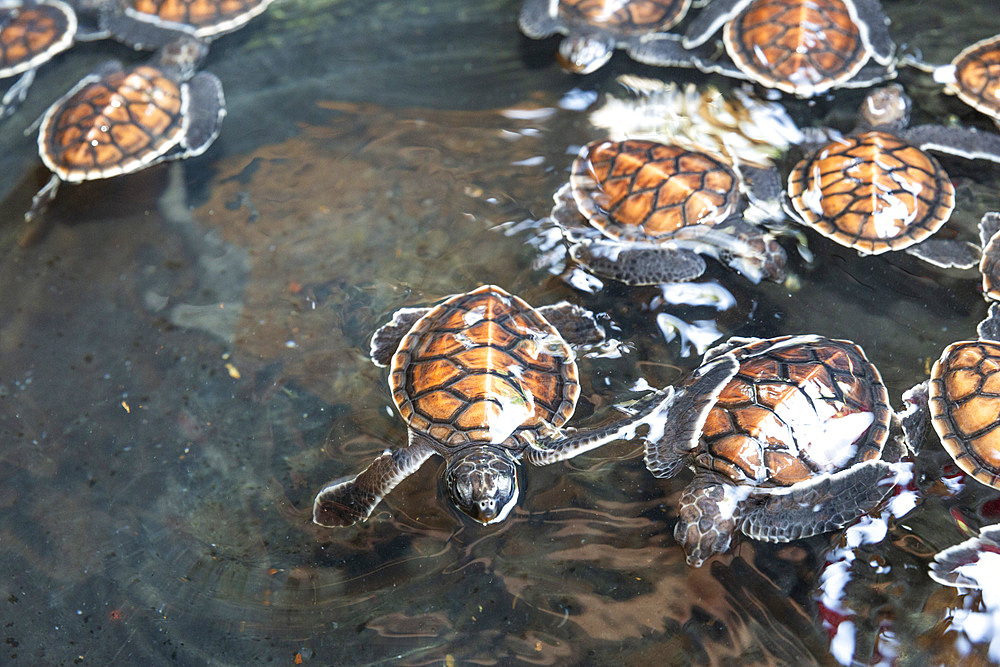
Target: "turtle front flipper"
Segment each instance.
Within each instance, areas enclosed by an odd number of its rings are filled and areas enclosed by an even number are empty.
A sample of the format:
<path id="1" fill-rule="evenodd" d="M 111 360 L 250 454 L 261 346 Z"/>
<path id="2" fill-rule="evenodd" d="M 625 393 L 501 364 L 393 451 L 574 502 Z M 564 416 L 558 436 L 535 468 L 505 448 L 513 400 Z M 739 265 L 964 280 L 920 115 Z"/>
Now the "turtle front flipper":
<path id="1" fill-rule="evenodd" d="M 946 127 L 939 125 L 918 125 L 910 128 L 900 133 L 901 137 L 908 142 L 924 150 L 930 150 L 954 155 L 968 159 L 983 159 L 1000 163 L 1000 135 L 990 132 L 981 132 L 972 128 Z"/>
<path id="2" fill-rule="evenodd" d="M 743 533 L 754 539 L 772 542 L 784 542 L 808 537 L 841 528 L 874 509 L 892 490 L 897 470 L 895 465 L 877 460 L 865 462 L 836 473 L 817 477 L 780 491 L 770 489 L 753 495 L 745 504 L 740 528 Z"/>
<path id="3" fill-rule="evenodd" d="M 222 120 L 226 114 L 224 94 L 221 82 L 214 74 L 202 72 L 195 75 L 187 84 L 190 98 L 187 131 L 182 141 L 184 148 L 183 152 L 175 157 L 182 158 L 200 155 L 208 149 L 219 135 Z"/>
<path id="4" fill-rule="evenodd" d="M 627 53 L 636 61 L 651 65 L 667 67 L 691 67 L 693 54 L 682 45 L 680 36 L 672 33 L 654 33 L 632 38 L 627 47 Z"/>
<path id="5" fill-rule="evenodd" d="M 560 27 L 556 17 L 551 10 L 554 5 L 548 0 L 525 0 L 519 15 L 519 25 L 522 32 L 528 37 L 534 39 L 541 39 L 555 34 Z"/>
<path id="6" fill-rule="evenodd" d="M 596 275 L 613 279 L 628 285 L 651 285 L 690 281 L 702 275 L 706 269 L 705 261 L 696 252 L 668 245 L 625 244 L 609 241 L 599 241 L 590 243 L 579 243 L 570 248 L 571 257 Z"/>
<path id="7" fill-rule="evenodd" d="M 425 307 L 420 308 L 401 308 L 394 313 L 392 320 L 378 329 L 372 336 L 370 348 L 370 357 L 375 365 L 381 367 L 388 366 L 402 339 L 410 330 L 415 322 L 428 313 L 432 309 Z"/>
<path id="8" fill-rule="evenodd" d="M 605 340 L 605 333 L 603 329 L 597 322 L 593 312 L 565 301 L 556 304 L 538 307 L 536 310 L 556 329 L 566 342 L 575 347 L 598 345 Z"/>
<path id="9" fill-rule="evenodd" d="M 931 238 L 914 245 L 905 248 L 904 252 L 921 260 L 942 268 L 952 268 L 967 269 L 975 266 L 981 261 L 981 250 L 975 244 L 951 239 L 939 239 Z"/>
<path id="10" fill-rule="evenodd" d="M 989 307 L 987 317 L 977 325 L 977 334 L 980 339 L 995 341 L 1000 341 L 1000 303 L 993 302 Z"/>
<path id="11" fill-rule="evenodd" d="M 895 45 L 890 34 L 884 12 L 878 0 L 853 0 L 858 25 L 867 31 L 867 42 L 870 47 L 872 59 L 886 66 L 892 62 L 895 51 Z"/>
<path id="12" fill-rule="evenodd" d="M 546 465 L 571 458 L 619 439 L 631 439 L 636 437 L 635 430 L 644 423 L 650 427 L 648 438 L 658 434 L 674 396 L 672 388 L 665 391 L 655 391 L 624 409 L 628 415 L 597 429 L 571 429 L 559 430 L 553 437 L 541 439 L 529 445 L 524 454 L 524 458 L 533 465 Z"/>
<path id="13" fill-rule="evenodd" d="M 688 456 L 697 446 L 703 428 L 710 412 L 722 390 L 736 374 L 740 364 L 731 353 L 724 353 L 697 370 L 692 382 L 679 390 L 669 406 L 661 437 L 647 439 L 645 454 L 645 465 L 653 475 L 659 478 L 668 478 L 674 476 L 685 462 Z"/>
<path id="14" fill-rule="evenodd" d="M 411 438 L 410 444 L 404 448 L 386 450 L 361 473 L 352 479 L 332 481 L 319 491 L 314 501 L 313 522 L 326 527 L 348 526 L 368 518 L 378 503 L 400 482 L 419 468 L 436 451 L 420 438 Z"/>
<path id="15" fill-rule="evenodd" d="M 1000 550 L 1000 526 L 993 525 L 982 527 L 979 534 L 936 554 L 929 568 L 930 577 L 941 584 L 962 588 L 981 589 L 988 585 L 992 586 L 995 569 L 991 561 Z"/>

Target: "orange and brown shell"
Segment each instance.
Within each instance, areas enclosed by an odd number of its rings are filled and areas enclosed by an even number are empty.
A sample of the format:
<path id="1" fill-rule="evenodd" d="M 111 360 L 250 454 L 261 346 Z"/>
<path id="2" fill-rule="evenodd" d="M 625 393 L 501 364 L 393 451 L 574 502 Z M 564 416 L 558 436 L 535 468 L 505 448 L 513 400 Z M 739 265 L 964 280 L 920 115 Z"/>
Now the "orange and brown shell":
<path id="1" fill-rule="evenodd" d="M 696 464 L 721 473 L 735 482 L 774 486 L 788 486 L 815 476 L 845 469 L 856 463 L 878 458 L 886 441 L 891 417 L 887 391 L 876 368 L 868 361 L 862 349 L 850 341 L 828 339 L 814 335 L 760 340 L 732 350 L 741 367 L 721 392 L 704 425 Z"/>
<path id="2" fill-rule="evenodd" d="M 1000 122 L 1000 34 L 980 41 L 968 47 L 958 54 L 952 62 L 954 69 L 954 82 L 948 83 L 945 89 L 955 94 L 967 104 Z"/>
<path id="3" fill-rule="evenodd" d="M 129 0 L 130 9 L 150 21 L 177 24 L 191 27 L 193 36 L 201 38 L 214 36 L 235 30 L 263 12 L 273 0 Z"/>
<path id="4" fill-rule="evenodd" d="M 848 6 L 841 0 L 753 0 L 741 14 L 726 23 L 723 36 L 727 51 L 737 67 L 751 79 L 765 86 L 804 96 L 815 95 L 854 77 L 868 59 L 870 54 Z"/>
<path id="5" fill-rule="evenodd" d="M 933 234 L 949 219 L 955 203 L 955 191 L 950 179 L 936 159 L 892 134 L 879 131 L 867 131 L 856 136 L 839 139 L 818 150 L 795 166 L 788 178 L 788 195 L 795 210 L 804 222 L 832 240 L 865 254 L 875 254 L 902 249 L 920 242 Z"/>
<path id="6" fill-rule="evenodd" d="M 578 373 L 572 350 L 552 324 L 523 300 L 489 284 L 466 294 L 456 295 L 438 305 L 417 321 L 403 338 L 391 360 L 389 384 L 397 408 L 410 427 L 448 448 L 490 443 L 519 450 L 534 440 L 539 430 L 563 425 L 572 415 L 580 392 Z"/>
<path id="7" fill-rule="evenodd" d="M 10 77 L 35 68 L 72 45 L 77 29 L 77 19 L 72 9 L 60 0 L 49 0 L 35 4 L 26 4 L 20 0 L 12 1 L 0 1 L 0 77 Z"/>
<path id="8" fill-rule="evenodd" d="M 39 152 L 46 165 L 64 181 L 73 182 L 104 178 L 137 171 L 157 161 L 182 141 L 185 131 L 186 84 L 179 84 L 152 66 L 139 66 L 131 69 L 115 71 L 102 77 L 89 77 L 73 92 L 50 108 L 43 119 L 39 136 Z"/>
<path id="9" fill-rule="evenodd" d="M 722 222 L 735 212 L 739 195 L 739 182 L 733 170 L 719 159 L 707 154 L 675 146 L 644 140 L 606 141 L 595 141 L 582 148 L 572 167 L 570 180 L 573 196 L 581 213 L 597 228 L 611 238 L 627 241 L 657 241 L 669 239 L 681 228 L 696 225 L 714 225 Z"/>
<path id="10" fill-rule="evenodd" d="M 946 450 L 961 469 L 982 483 L 1000 489 L 1000 343 L 985 340 L 957 342 L 947 347 L 932 369 L 929 391 L 929 404 L 933 426 Z"/>
<path id="11" fill-rule="evenodd" d="M 560 0 L 558 10 L 560 19 L 570 26 L 583 24 L 601 28 L 618 35 L 637 35 L 666 30 L 678 23 L 686 14 L 691 4 L 691 0 L 631 0 L 624 2 L 617 0 Z"/>

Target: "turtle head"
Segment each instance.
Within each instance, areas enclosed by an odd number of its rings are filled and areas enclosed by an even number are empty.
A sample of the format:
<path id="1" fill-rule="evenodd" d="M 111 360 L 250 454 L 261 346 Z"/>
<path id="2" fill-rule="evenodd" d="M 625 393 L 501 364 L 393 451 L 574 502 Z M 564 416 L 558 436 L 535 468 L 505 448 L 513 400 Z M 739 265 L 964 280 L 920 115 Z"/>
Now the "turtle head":
<path id="1" fill-rule="evenodd" d="M 873 90 L 866 96 L 859 109 L 857 121 L 859 127 L 884 129 L 890 131 L 904 129 L 909 122 L 912 103 L 909 97 L 904 91 L 902 86 L 898 84 L 891 84 Z"/>
<path id="2" fill-rule="evenodd" d="M 592 34 L 578 34 L 565 37 L 559 47 L 558 59 L 563 69 L 576 74 L 589 74 L 603 66 L 611 58 L 613 51 L 613 43 L 607 38 Z"/>
<path id="3" fill-rule="evenodd" d="M 515 458 L 506 450 L 492 447 L 474 447 L 453 457 L 446 467 L 444 474 L 447 492 L 454 504 L 465 513 L 478 522 L 485 525 L 502 521 L 514 506 L 519 496 Z"/>
<path id="4" fill-rule="evenodd" d="M 208 45 L 203 41 L 187 35 L 182 35 L 161 47 L 156 56 L 156 64 L 165 71 L 172 71 L 180 81 L 185 81 L 191 78 L 208 52 Z"/>
<path id="5" fill-rule="evenodd" d="M 740 501 L 749 494 L 739 492 L 750 487 L 738 487 L 713 475 L 710 479 L 695 479 L 682 495 L 679 503 L 678 518 L 674 531 L 675 540 L 685 549 L 688 564 L 699 568 L 705 560 L 716 554 L 729 550 L 732 537 L 740 520 Z"/>

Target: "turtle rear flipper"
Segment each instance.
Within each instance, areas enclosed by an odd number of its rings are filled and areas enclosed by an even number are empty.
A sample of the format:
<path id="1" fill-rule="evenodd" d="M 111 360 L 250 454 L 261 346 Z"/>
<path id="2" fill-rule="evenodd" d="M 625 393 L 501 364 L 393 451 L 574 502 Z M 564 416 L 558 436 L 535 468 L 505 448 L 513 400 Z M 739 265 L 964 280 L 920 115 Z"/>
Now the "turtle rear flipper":
<path id="1" fill-rule="evenodd" d="M 693 383 L 678 391 L 668 408 L 667 418 L 660 439 L 648 438 L 645 453 L 645 465 L 653 475 L 660 478 L 668 478 L 674 476 L 685 462 L 688 455 L 696 448 L 709 413 L 723 388 L 736 375 L 740 364 L 732 354 L 726 352 L 698 371 Z"/>
<path id="2" fill-rule="evenodd" d="M 980 248 L 971 243 L 950 239 L 937 239 L 931 238 L 904 249 L 905 253 L 942 268 L 952 268 L 967 269 L 976 266 L 980 261 L 982 254 Z"/>
<path id="3" fill-rule="evenodd" d="M 874 509 L 891 491 L 896 469 L 893 465 L 884 461 L 868 461 L 836 473 L 815 478 L 791 487 L 788 491 L 763 493 L 753 496 L 745 505 L 740 530 L 753 539 L 772 542 L 786 542 L 841 528 Z"/>
<path id="4" fill-rule="evenodd" d="M 375 365 L 381 367 L 388 366 L 402 339 L 419 319 L 432 309 L 425 307 L 417 308 L 401 308 L 394 313 L 392 320 L 376 330 L 372 337 L 370 347 L 370 357 Z"/>
<path id="5" fill-rule="evenodd" d="M 921 450 L 923 442 L 929 423 L 928 390 L 928 381 L 925 380 L 906 391 L 902 397 L 906 409 L 894 415 L 899 422 L 903 434 L 905 447 L 915 454 Z M 893 460 L 889 456 L 883 455 L 886 460 Z"/>
<path id="6" fill-rule="evenodd" d="M 585 346 L 598 345 L 605 340 L 605 333 L 603 329 L 597 322 L 592 312 L 579 306 L 565 301 L 555 304 L 539 307 L 535 309 L 557 330 L 566 342 L 573 346 Z"/>
<path id="7" fill-rule="evenodd" d="M 552 438 L 543 439 L 531 444 L 524 452 L 525 460 L 534 465 L 546 465 L 571 458 L 616 440 L 634 438 L 636 428 L 644 423 L 650 426 L 650 433 L 658 433 L 674 396 L 672 388 L 665 391 L 656 391 L 627 407 L 628 415 L 597 429 L 564 429 Z"/>
<path id="8" fill-rule="evenodd" d="M 400 482 L 415 471 L 435 452 L 429 444 L 419 439 L 411 439 L 409 447 L 387 450 L 373 461 L 364 471 L 352 479 L 334 481 L 326 485 L 316 496 L 313 509 L 313 522 L 326 527 L 337 527 L 348 526 L 368 518 L 378 503 Z"/>
<path id="9" fill-rule="evenodd" d="M 136 11 L 128 2 L 112 0 L 106 3 L 100 14 L 97 31 L 110 34 L 117 40 L 139 50 L 153 50 L 163 47 L 181 35 L 196 36 L 196 28 L 184 24 L 164 21 L 155 16 Z"/>
<path id="10" fill-rule="evenodd" d="M 559 24 L 555 16 L 550 13 L 551 3 L 547 0 L 525 0 L 519 16 L 519 25 L 522 32 L 531 39 L 541 39 L 555 34 L 558 30 Z"/>
<path id="11" fill-rule="evenodd" d="M 702 275 L 706 267 L 705 261 L 697 253 L 678 247 L 596 241 L 592 243 L 580 243 L 571 247 L 570 254 L 574 260 L 590 269 L 596 275 L 613 279 L 629 285 L 653 285 L 666 283 L 690 281 Z"/>
<path id="12" fill-rule="evenodd" d="M 189 95 L 188 125 L 186 135 L 182 140 L 184 151 L 175 157 L 185 158 L 202 154 L 209 148 L 218 136 L 222 120 L 226 114 L 224 94 L 221 82 L 213 73 L 201 72 L 196 75 L 187 83 Z"/>

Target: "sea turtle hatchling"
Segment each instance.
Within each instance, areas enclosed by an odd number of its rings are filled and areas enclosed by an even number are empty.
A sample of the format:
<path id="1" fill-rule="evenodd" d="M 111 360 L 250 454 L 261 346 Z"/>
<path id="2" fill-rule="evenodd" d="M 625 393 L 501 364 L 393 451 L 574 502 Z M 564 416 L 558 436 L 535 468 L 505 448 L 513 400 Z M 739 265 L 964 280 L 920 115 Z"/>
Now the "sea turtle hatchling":
<path id="1" fill-rule="evenodd" d="M 222 35 L 238 30 L 265 11 L 273 0 L 89 0 L 101 3 L 100 14 L 101 27 L 116 39 L 138 49 L 156 49 L 175 39 L 179 36 L 186 35 L 205 41 L 210 41 Z"/>
<path id="2" fill-rule="evenodd" d="M 721 159 L 705 153 L 653 141 L 632 139 L 623 141 L 601 140 L 583 146 L 573 163 L 569 182 L 556 192 L 551 218 L 563 231 L 570 244 L 570 256 L 593 273 L 632 285 L 645 285 L 694 280 L 707 268 L 701 254 L 716 257 L 754 282 L 766 278 L 780 282 L 784 277 L 786 253 L 768 232 L 744 220 L 741 211 L 740 180 L 735 171 Z M 770 170 L 753 170 L 762 176 L 756 197 L 775 198 L 781 191 L 780 180 L 765 178 L 777 173 Z"/>
<path id="3" fill-rule="evenodd" d="M 35 196 L 25 219 L 30 221 L 53 199 L 61 182 L 77 183 L 136 172 L 166 160 L 181 159 L 202 154 L 217 137 L 226 109 L 221 83 L 212 73 L 195 73 L 195 68 L 207 52 L 206 44 L 185 36 L 163 47 L 150 63 L 127 68 L 117 61 L 108 62 L 86 77 L 47 110 L 42 119 L 38 139 L 39 155 L 53 174 L 50 180 Z"/>
<path id="4" fill-rule="evenodd" d="M 653 35 L 643 41 L 632 54 L 635 59 L 650 64 L 666 66 L 694 66 L 704 71 L 752 81 L 764 86 L 803 97 L 811 97 L 836 87 L 864 87 L 895 76 L 895 47 L 887 28 L 888 21 L 877 0 L 715 0 L 692 20 L 681 41 L 672 35 Z M 718 57 L 715 43 L 709 41 L 721 28 L 726 57 Z"/>
<path id="5" fill-rule="evenodd" d="M 1000 489 L 1000 304 L 992 303 L 988 315 L 978 326 L 978 339 L 954 342 L 946 348 L 932 368 L 929 382 L 915 387 L 912 392 L 925 392 L 932 425 L 943 446 L 961 470 L 987 486 Z"/>
<path id="6" fill-rule="evenodd" d="M 566 35 L 559 47 L 559 61 L 563 68 L 573 73 L 587 74 L 597 70 L 610 59 L 616 47 L 631 51 L 640 43 L 643 36 L 667 30 L 682 20 L 690 7 L 692 0 L 525 0 L 519 20 L 522 32 L 530 38 L 540 39 L 559 33 Z"/>
<path id="7" fill-rule="evenodd" d="M 12 114 L 25 98 L 34 79 L 37 68 L 72 46 L 77 35 L 79 23 L 74 8 L 61 0 L 0 0 L 0 80 L 16 76 L 21 77 L 0 97 L 0 119 Z"/>
<path id="8" fill-rule="evenodd" d="M 389 383 L 393 401 L 408 427 L 408 445 L 385 451 L 355 478 L 330 482 L 315 496 L 313 522 L 323 526 L 347 526 L 367 518 L 384 496 L 435 453 L 445 458 L 444 487 L 453 504 L 482 525 L 503 521 L 518 500 L 517 464 L 522 459 L 539 466 L 576 456 L 618 438 L 628 437 L 638 424 L 655 415 L 672 392 L 655 392 L 640 401 L 641 409 L 609 426 L 587 431 L 563 428 L 573 413 L 581 389 L 572 346 L 600 343 L 604 334 L 590 312 L 565 302 L 536 309 L 497 286 L 486 285 L 464 294 L 453 295 L 432 308 L 403 308 L 372 337 L 371 358 L 377 365 L 390 367 Z"/>
<path id="9" fill-rule="evenodd" d="M 766 339 L 734 338 L 707 352 L 701 366 L 676 391 L 667 411 L 663 438 L 647 440 L 646 465 L 656 477 L 671 478 L 687 465 L 694 469 L 694 477 L 681 496 L 674 536 L 686 551 L 688 563 L 697 567 L 712 555 L 727 551 L 737 529 L 753 539 L 782 543 L 842 527 L 875 507 L 890 491 L 896 468 L 884 458 L 898 459 L 900 441 L 886 448 L 893 413 L 880 374 L 855 343 L 812 335 L 800 335 Z"/>
<path id="10" fill-rule="evenodd" d="M 996 124 L 1000 127 L 1000 34 L 982 40 L 971 45 L 960 52 L 949 65 L 932 69 L 935 79 L 939 82 L 944 83 L 946 92 L 957 95 L 962 101 L 993 119 Z"/>
<path id="11" fill-rule="evenodd" d="M 818 147 L 795 165 L 788 177 L 787 193 L 790 203 L 790 215 L 825 236 L 864 255 L 900 250 L 941 267 L 972 268 L 980 259 L 979 246 L 961 241 L 929 238 L 948 221 L 955 206 L 955 189 L 948 175 L 936 159 L 924 151 L 931 150 L 971 159 L 986 159 L 1000 163 L 1000 136 L 972 129 L 931 125 L 908 127 L 911 103 L 900 86 L 893 84 L 873 91 L 865 99 L 859 112 L 857 130 Z"/>

